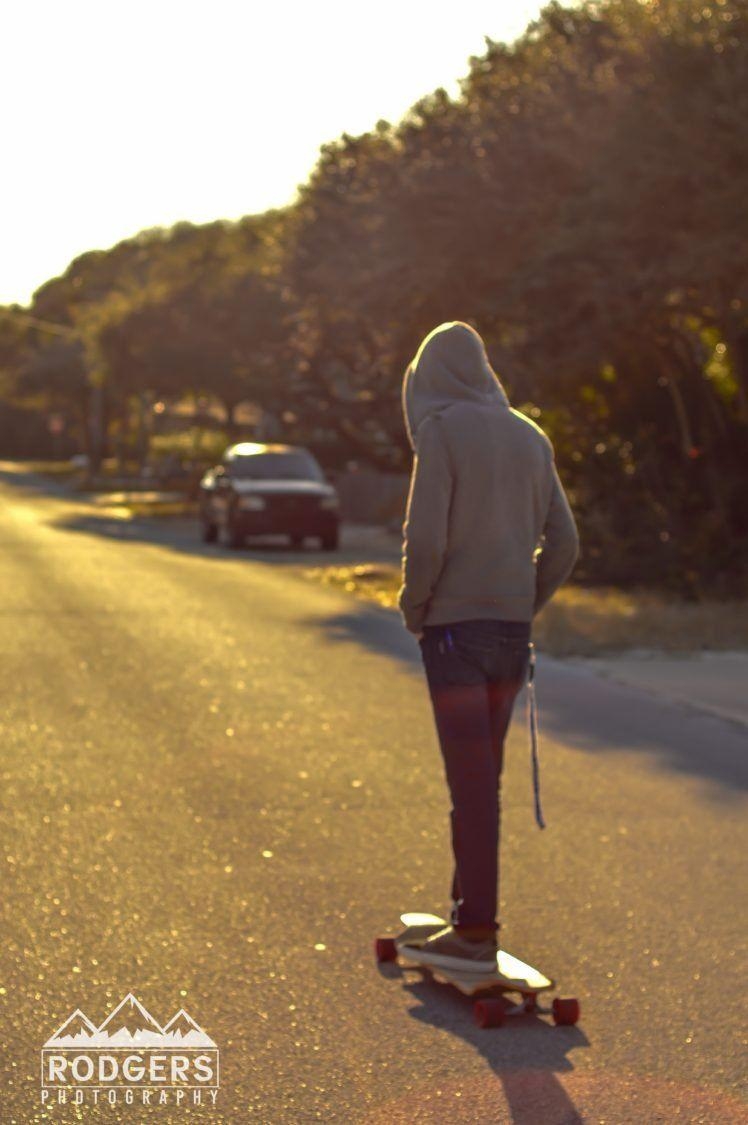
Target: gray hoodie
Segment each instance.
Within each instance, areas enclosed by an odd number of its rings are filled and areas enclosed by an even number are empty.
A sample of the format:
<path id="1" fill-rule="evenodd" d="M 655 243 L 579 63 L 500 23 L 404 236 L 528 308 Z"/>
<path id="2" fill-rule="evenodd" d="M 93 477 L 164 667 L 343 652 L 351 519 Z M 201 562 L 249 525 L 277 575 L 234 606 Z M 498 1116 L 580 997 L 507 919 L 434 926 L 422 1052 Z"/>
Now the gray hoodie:
<path id="1" fill-rule="evenodd" d="M 478 618 L 530 621 L 571 573 L 579 552 L 578 530 L 557 472 L 550 440 L 532 420 L 513 409 L 488 359 L 482 339 L 472 327 L 459 321 L 439 325 L 425 338 L 404 376 L 402 399 L 406 428 L 415 455 L 403 531 L 402 585 L 398 601 L 408 630 L 418 634 L 424 625 Z"/>

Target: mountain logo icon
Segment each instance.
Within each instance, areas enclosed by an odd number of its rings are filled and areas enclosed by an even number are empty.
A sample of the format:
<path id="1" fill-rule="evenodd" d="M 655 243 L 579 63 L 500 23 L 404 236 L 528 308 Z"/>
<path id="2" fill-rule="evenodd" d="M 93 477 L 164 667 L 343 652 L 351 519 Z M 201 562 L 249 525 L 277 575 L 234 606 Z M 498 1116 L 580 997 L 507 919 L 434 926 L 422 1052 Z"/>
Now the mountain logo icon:
<path id="1" fill-rule="evenodd" d="M 51 1045 L 58 1045 L 64 1040 L 66 1045 L 75 1046 L 82 1042 L 89 1043 L 97 1028 L 80 1009 L 76 1009 L 48 1042 Z"/>
<path id="2" fill-rule="evenodd" d="M 128 993 L 98 1027 L 79 1009 L 75 1010 L 44 1044 L 44 1048 L 84 1048 L 88 1049 L 135 1048 L 217 1048 L 216 1044 L 188 1013 L 181 1007 L 163 1028 L 132 993 Z"/>

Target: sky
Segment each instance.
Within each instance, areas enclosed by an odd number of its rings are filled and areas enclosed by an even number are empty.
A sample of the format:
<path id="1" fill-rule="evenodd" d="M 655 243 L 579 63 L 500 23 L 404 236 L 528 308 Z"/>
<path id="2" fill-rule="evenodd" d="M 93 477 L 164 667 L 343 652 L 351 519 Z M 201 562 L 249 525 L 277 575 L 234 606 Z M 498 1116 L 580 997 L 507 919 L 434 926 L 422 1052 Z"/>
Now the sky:
<path id="1" fill-rule="evenodd" d="M 289 203 L 316 163 L 320 146 L 346 132 L 360 135 L 383 118 L 395 123 L 416 100 L 440 86 L 456 96 L 470 56 L 484 53 L 486 36 L 511 42 L 543 6 L 529 0 L 466 0 L 448 5 L 437 0 L 263 0 L 39 0 L 4 4 L 0 16 L 0 97 L 4 109 L 0 146 L 0 303 L 28 303 L 34 290 L 88 249 L 107 248 L 147 227 L 239 217 Z"/>

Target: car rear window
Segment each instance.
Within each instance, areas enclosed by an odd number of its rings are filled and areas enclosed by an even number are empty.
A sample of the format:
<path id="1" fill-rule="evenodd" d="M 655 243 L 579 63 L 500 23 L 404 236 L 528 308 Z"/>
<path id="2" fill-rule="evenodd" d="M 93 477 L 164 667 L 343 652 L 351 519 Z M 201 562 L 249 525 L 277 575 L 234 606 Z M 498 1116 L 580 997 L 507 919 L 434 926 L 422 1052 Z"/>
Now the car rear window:
<path id="1" fill-rule="evenodd" d="M 298 480 L 323 481 L 324 477 L 320 467 L 311 455 L 303 453 L 260 453 L 250 455 L 233 457 L 229 463 L 231 474 L 240 479 L 271 480 Z"/>

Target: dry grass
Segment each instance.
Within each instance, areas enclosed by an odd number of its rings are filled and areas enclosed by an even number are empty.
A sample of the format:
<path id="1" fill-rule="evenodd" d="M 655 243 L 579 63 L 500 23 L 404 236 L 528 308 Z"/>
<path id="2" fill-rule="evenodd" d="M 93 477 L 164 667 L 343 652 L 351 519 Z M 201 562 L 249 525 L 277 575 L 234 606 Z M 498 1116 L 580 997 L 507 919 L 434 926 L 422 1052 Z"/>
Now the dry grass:
<path id="1" fill-rule="evenodd" d="M 81 469 L 69 460 L 57 461 L 14 461 L 13 464 L 24 471 L 50 477 L 56 479 L 68 479 L 81 475 Z"/>
<path id="2" fill-rule="evenodd" d="M 567 584 L 535 620 L 534 637 L 543 650 L 557 656 L 574 655 L 590 656 L 639 649 L 673 652 L 690 652 L 700 650 L 739 650 L 748 648 L 748 614 L 745 601 L 687 603 L 648 591 L 624 591 L 612 588 L 586 589 Z M 393 564 L 360 564 L 306 568 L 307 577 L 341 588 L 387 607 L 395 607 L 400 583 L 400 568 Z"/>
<path id="3" fill-rule="evenodd" d="M 183 494 L 153 491 L 151 492 L 117 492 L 99 493 L 93 499 L 94 505 L 106 509 L 107 515 L 123 519 L 128 519 L 144 517 L 171 518 L 194 517 L 197 512 L 197 505 L 194 501 L 186 499 Z"/>

